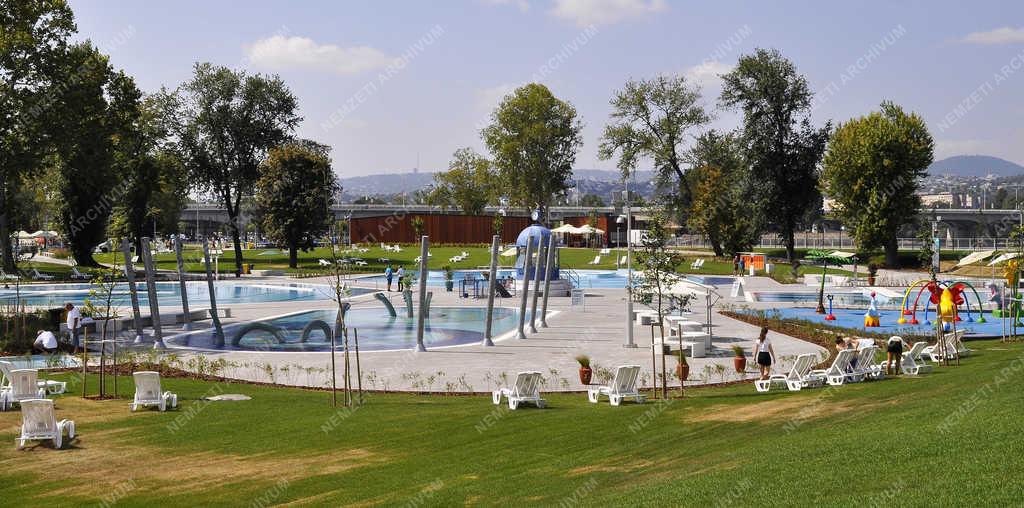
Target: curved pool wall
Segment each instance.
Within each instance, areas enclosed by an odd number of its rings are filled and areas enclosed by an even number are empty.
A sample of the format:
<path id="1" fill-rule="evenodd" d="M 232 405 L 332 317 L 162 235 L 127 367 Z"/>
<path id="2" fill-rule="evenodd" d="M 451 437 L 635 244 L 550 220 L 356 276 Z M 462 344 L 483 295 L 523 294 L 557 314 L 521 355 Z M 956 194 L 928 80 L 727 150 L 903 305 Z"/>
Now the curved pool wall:
<path id="1" fill-rule="evenodd" d="M 561 267 L 560 279 L 571 279 L 576 287 L 601 289 L 608 288 L 625 288 L 629 270 L 623 269 L 614 270 L 568 269 Z M 699 283 L 716 286 L 732 284 L 734 278 L 726 276 L 698 275 L 685 275 L 689 279 Z M 485 280 L 483 273 L 488 272 L 486 268 L 472 270 L 454 270 L 454 281 L 457 288 L 463 280 Z M 386 278 L 381 274 L 353 279 L 358 284 L 369 285 L 382 290 L 386 288 Z M 426 284 L 430 287 L 443 287 L 445 282 L 444 273 L 440 270 L 429 270 Z M 510 277 L 517 278 L 515 269 L 503 268 L 497 270 L 497 278 L 502 279 Z M 393 289 L 397 289 L 397 277 L 393 281 Z M 418 270 L 413 270 L 414 278 L 418 274 Z"/>
<path id="2" fill-rule="evenodd" d="M 271 352 L 310 352 L 331 350 L 329 332 L 333 332 L 337 309 L 325 309 L 298 312 L 245 323 L 232 324 L 224 327 L 225 347 L 215 347 L 210 329 L 178 335 L 166 339 L 167 346 L 174 348 L 209 350 L 225 350 Z M 412 349 L 416 347 L 417 317 L 408 318 L 402 313 L 395 317 L 390 316 L 386 309 L 371 307 L 351 309 L 346 313 L 346 323 L 350 332 L 350 343 L 355 339 L 353 329 L 358 331 L 360 351 L 383 351 Z M 425 321 L 424 342 L 427 348 L 479 344 L 483 341 L 486 313 L 486 307 L 431 307 L 429 316 Z M 493 336 L 498 337 L 516 329 L 518 322 L 518 310 L 497 306 L 494 310 L 492 329 Z"/>
<path id="3" fill-rule="evenodd" d="M 217 281 L 214 285 L 218 305 L 276 302 L 329 300 L 331 296 L 329 287 L 324 285 L 289 283 L 245 283 L 229 281 Z M 20 301 L 28 306 L 41 307 L 58 307 L 69 301 L 80 307 L 90 295 L 92 284 L 34 284 L 20 286 Z M 179 282 L 156 282 L 156 290 L 161 306 L 176 307 L 181 305 L 181 292 Z M 190 305 L 204 306 L 209 304 L 209 291 L 206 281 L 190 281 L 185 285 Z M 131 305 L 127 282 L 115 286 L 113 305 L 126 307 Z M 12 304 L 19 298 L 13 289 L 0 289 L 0 305 Z M 145 282 L 137 282 L 137 290 L 141 308 L 148 306 L 148 296 Z M 351 297 L 374 292 L 367 288 L 351 288 Z"/>

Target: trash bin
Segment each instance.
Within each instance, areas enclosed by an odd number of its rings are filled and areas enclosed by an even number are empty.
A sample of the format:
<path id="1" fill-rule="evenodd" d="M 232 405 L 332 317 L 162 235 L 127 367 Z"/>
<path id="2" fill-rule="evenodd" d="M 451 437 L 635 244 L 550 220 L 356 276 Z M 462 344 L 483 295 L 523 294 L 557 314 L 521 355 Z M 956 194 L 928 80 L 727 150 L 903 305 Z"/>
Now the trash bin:
<path id="1" fill-rule="evenodd" d="M 59 330 L 60 326 L 63 321 L 64 308 L 60 307 L 56 308 L 51 308 L 46 311 L 48 316 L 49 322 L 53 329 Z"/>
<path id="2" fill-rule="evenodd" d="M 254 269 L 254 264 L 248 263 L 247 264 L 243 264 L 243 274 L 247 274 L 245 275 L 251 274 L 253 269 Z"/>

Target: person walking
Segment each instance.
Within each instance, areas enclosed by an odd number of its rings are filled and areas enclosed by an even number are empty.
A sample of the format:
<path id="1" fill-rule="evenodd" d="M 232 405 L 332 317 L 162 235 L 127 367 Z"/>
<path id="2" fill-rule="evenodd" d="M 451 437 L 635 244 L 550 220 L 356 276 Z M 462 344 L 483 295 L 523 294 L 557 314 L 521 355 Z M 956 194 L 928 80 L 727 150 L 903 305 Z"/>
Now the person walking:
<path id="1" fill-rule="evenodd" d="M 767 380 L 770 376 L 770 371 L 775 355 L 771 342 L 767 337 L 768 331 L 768 327 L 762 327 L 757 341 L 755 345 L 756 359 L 760 369 L 760 380 Z"/>
<path id="2" fill-rule="evenodd" d="M 403 285 L 405 272 L 404 267 L 400 266 L 399 267 L 396 274 L 398 278 L 398 284 L 397 291 L 402 292 L 404 288 Z"/>
<path id="3" fill-rule="evenodd" d="M 79 338 L 79 331 L 81 324 L 81 316 L 80 312 L 70 301 L 65 304 L 66 315 L 67 313 L 66 322 L 69 336 L 71 340 L 71 344 L 73 348 L 73 354 L 78 354 L 80 345 Z"/>
<path id="4" fill-rule="evenodd" d="M 387 292 L 391 292 L 393 277 L 394 273 L 392 268 L 390 264 L 388 264 L 385 270 L 385 274 L 387 285 Z"/>

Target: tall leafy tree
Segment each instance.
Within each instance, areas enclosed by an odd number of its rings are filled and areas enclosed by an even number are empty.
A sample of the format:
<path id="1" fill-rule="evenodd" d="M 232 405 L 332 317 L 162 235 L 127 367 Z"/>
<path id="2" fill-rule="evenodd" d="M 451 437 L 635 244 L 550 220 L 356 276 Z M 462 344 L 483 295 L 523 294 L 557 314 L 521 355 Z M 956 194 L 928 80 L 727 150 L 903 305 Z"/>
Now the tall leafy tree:
<path id="1" fill-rule="evenodd" d="M 228 229 L 234 243 L 236 275 L 240 275 L 242 262 L 240 217 L 243 198 L 252 195 L 259 173 L 259 166 L 265 160 L 270 149 L 288 140 L 301 119 L 297 114 L 297 99 L 278 76 L 252 75 L 203 62 L 195 66 L 193 79 L 179 89 L 181 106 L 178 130 L 179 146 L 189 173 L 189 180 L 197 191 L 211 193 L 226 209 L 229 219 Z"/>
<path id="2" fill-rule="evenodd" d="M 708 123 L 711 119 L 702 104 L 699 87 L 688 83 L 682 75 L 674 76 L 659 76 L 653 79 L 627 82 L 623 89 L 616 92 L 611 101 L 611 123 L 605 127 L 599 150 L 601 160 L 608 160 L 619 154 L 618 164 L 626 179 L 642 158 L 653 160 L 659 186 L 663 188 L 675 187 L 674 191 L 667 194 L 669 204 L 678 211 L 684 211 L 690 206 L 692 198 L 691 180 L 688 176 L 687 151 L 688 131 Z"/>
<path id="3" fill-rule="evenodd" d="M 267 159 L 260 165 L 260 175 L 256 185 L 256 203 L 262 213 L 264 231 L 272 240 L 289 246 L 289 267 L 297 268 L 297 251 L 313 249 L 316 239 L 323 237 L 330 229 L 333 217 L 330 209 L 336 189 L 336 181 L 329 156 L 329 147 L 309 141 L 286 143 L 269 151 Z"/>
<path id="4" fill-rule="evenodd" d="M 756 192 L 757 208 L 780 233 L 790 262 L 795 259 L 794 234 L 806 217 L 821 207 L 821 197 L 818 188 L 818 168 L 830 129 L 829 123 L 820 129 L 812 126 L 810 120 L 812 93 L 805 77 L 797 73 L 795 66 L 777 50 L 758 49 L 752 54 L 742 56 L 733 70 L 724 75 L 720 104 L 727 109 L 743 111 L 742 137 Z"/>
<path id="5" fill-rule="evenodd" d="M 492 114 L 492 123 L 482 131 L 483 139 L 492 156 L 502 183 L 509 192 L 510 203 L 517 206 L 538 207 L 544 217 L 555 198 L 568 189 L 577 150 L 582 144 L 581 127 L 576 110 L 570 103 L 557 99 L 544 84 L 531 83 L 517 89 L 503 100 Z"/>
<path id="6" fill-rule="evenodd" d="M 23 193 L 23 176 L 42 169 L 47 149 L 49 131 L 44 127 L 55 117 L 47 113 L 52 101 L 51 95 L 60 81 L 58 76 L 59 60 L 66 50 L 68 39 L 76 30 L 71 9 L 64 0 L 0 0 L 0 237 L 2 266 L 7 270 L 14 270 L 14 259 L 9 240 L 12 231 L 19 228 L 13 219 L 24 200 L 18 199 Z"/>
<path id="7" fill-rule="evenodd" d="M 825 158 L 821 184 L 824 193 L 836 201 L 835 211 L 863 250 L 884 247 L 887 265 L 896 266 L 898 250 L 897 235 L 902 226 L 914 223 L 921 203 L 916 193 L 920 179 L 926 175 L 926 170 L 933 160 L 934 142 L 923 119 L 915 113 L 908 114 L 900 107 L 890 102 L 882 102 L 880 110 L 839 125 L 831 137 Z"/>
<path id="8" fill-rule="evenodd" d="M 722 134 L 712 130 L 700 136 L 690 153 L 696 173 L 694 195 L 688 218 L 688 226 L 706 235 L 717 257 L 747 250 L 757 242 L 762 226 L 760 216 L 749 208 L 752 194 L 748 169 L 739 137 L 731 133 Z"/>
<path id="9" fill-rule="evenodd" d="M 114 155 L 114 140 L 123 113 L 114 110 L 125 102 L 116 97 L 125 90 L 117 85 L 107 57 L 87 42 L 70 46 L 62 59 L 61 72 L 63 83 L 54 95 L 55 107 L 60 113 L 61 121 L 53 126 L 53 161 L 57 168 L 57 186 L 59 193 L 58 225 L 70 245 L 71 254 L 79 265 L 96 266 L 91 250 L 104 239 L 108 221 L 114 204 L 118 198 L 118 190 L 115 186 Z"/>
<path id="10" fill-rule="evenodd" d="M 493 197 L 497 176 L 489 160 L 467 147 L 456 151 L 447 171 L 434 175 L 435 185 L 427 199 L 431 204 L 449 207 L 458 207 L 465 213 L 471 215 L 481 215 Z"/>

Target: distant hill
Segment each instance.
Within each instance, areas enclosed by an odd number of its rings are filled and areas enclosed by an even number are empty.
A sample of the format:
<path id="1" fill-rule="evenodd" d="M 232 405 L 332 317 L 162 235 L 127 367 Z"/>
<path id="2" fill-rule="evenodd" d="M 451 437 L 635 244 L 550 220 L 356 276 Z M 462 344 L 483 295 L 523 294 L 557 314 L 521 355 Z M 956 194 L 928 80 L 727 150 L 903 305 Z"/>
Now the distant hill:
<path id="1" fill-rule="evenodd" d="M 388 173 L 373 175 L 341 178 L 340 182 L 346 197 L 386 195 L 404 192 L 411 192 L 425 188 L 433 183 L 434 173 L 425 171 L 418 172 Z M 573 174 L 577 179 L 582 181 L 615 183 L 620 181 L 621 173 L 617 171 L 589 169 L 576 169 Z M 640 183 L 647 182 L 652 176 L 652 171 L 636 171 L 636 181 Z M 581 190 L 587 191 L 588 185 L 581 185 Z"/>
<path id="2" fill-rule="evenodd" d="M 1004 177 L 1020 175 L 1024 174 L 1024 166 L 996 157 L 981 155 L 959 155 L 933 162 L 927 170 L 930 175 L 937 176 L 983 177 L 989 175 L 994 175 L 998 177 Z"/>

